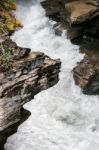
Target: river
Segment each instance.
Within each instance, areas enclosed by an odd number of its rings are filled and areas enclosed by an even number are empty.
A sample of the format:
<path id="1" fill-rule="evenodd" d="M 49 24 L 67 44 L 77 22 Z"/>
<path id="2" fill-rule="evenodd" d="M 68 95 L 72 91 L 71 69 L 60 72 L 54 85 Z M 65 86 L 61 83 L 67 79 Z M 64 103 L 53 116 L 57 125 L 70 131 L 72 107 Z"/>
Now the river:
<path id="1" fill-rule="evenodd" d="M 19 46 L 24 47 L 31 48 L 32 51 L 39 51 L 43 52 L 52 58 L 57 59 L 55 58 L 60 58 L 62 63 L 59 82 L 53 87 L 36 95 L 34 99 L 30 102 L 24 105 L 24 108 L 31 112 L 31 116 L 24 123 L 19 126 L 17 133 L 16 133 L 9 137 L 5 146 L 5 150 L 99 150 L 99 96 L 88 96 L 83 94 L 78 86 L 76 86 L 73 79 L 73 75 L 72 70 L 76 65 L 83 57 L 83 55 L 79 53 L 79 47 L 73 44 L 67 39 L 66 34 L 64 30 L 62 36 L 56 36 L 54 32 L 53 25 L 56 23 L 45 16 L 45 11 L 40 4 L 39 0 L 26 0 L 28 1 L 23 0 L 18 1 L 18 7 L 16 12 L 16 16 L 23 22 L 24 26 L 21 30 L 15 32 L 12 38 Z"/>

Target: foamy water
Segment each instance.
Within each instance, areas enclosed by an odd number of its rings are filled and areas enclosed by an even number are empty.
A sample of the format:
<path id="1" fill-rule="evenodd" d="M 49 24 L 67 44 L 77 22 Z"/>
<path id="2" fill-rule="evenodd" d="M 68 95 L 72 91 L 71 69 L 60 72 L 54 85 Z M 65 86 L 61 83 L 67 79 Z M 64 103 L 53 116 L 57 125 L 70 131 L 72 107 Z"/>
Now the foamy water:
<path id="1" fill-rule="evenodd" d="M 56 22 L 52 22 L 47 18 L 45 16 L 45 12 L 38 1 L 34 0 L 28 0 L 27 2 L 22 1 L 19 3 L 18 8 L 16 13 L 17 17 L 23 21 L 24 28 L 14 34 L 12 38 L 19 46 L 31 48 L 34 51 L 39 51 L 43 52 L 48 55 L 52 58 L 60 58 L 62 63 L 61 71 L 60 76 L 60 80 L 57 85 L 47 90 L 42 92 L 35 96 L 35 99 L 25 105 L 24 108 L 28 110 L 32 113 L 28 120 L 23 123 L 23 124 L 19 126 L 17 133 L 8 138 L 5 148 L 7 150 L 99 150 L 99 96 L 89 96 L 83 95 L 79 87 L 75 86 L 72 73 L 72 70 L 76 63 L 84 57 L 79 52 L 79 47 L 73 45 L 64 35 L 64 30 L 62 37 L 57 36 L 54 34 L 53 25 Z"/>

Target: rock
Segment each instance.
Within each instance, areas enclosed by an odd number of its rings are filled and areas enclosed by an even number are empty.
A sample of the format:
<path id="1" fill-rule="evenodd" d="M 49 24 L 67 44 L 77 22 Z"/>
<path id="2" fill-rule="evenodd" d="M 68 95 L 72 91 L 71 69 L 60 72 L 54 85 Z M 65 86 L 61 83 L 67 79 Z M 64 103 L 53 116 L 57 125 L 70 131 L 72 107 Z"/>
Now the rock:
<path id="1" fill-rule="evenodd" d="M 7 40 L 1 42 L 0 45 L 0 65 L 1 63 L 0 68 L 0 72 L 2 72 L 2 71 L 10 69 L 12 66 L 12 61 L 13 63 L 17 60 L 19 60 L 19 59 L 24 57 L 28 55 L 30 51 L 30 49 L 26 48 L 28 49 L 19 47 L 14 43 L 16 42 L 14 42 L 9 38 L 5 39 Z"/>
<path id="2" fill-rule="evenodd" d="M 5 150 L 4 146 L 8 137 L 12 135 L 17 132 L 17 130 L 19 126 L 20 125 L 30 117 L 31 113 L 23 108 L 22 108 L 20 112 L 21 112 L 21 117 L 20 121 L 10 126 L 4 130 L 0 132 L 0 150 Z"/>
<path id="3" fill-rule="evenodd" d="M 90 4 L 95 6 L 99 6 L 99 0 L 86 0 L 87 4 Z"/>
<path id="4" fill-rule="evenodd" d="M 88 3 L 85 1 L 80 0 L 78 1 L 73 1 L 69 3 L 67 3 L 66 2 L 65 7 L 68 12 L 68 17 L 67 19 L 70 24 L 70 25 L 75 24 L 80 24 L 89 20 L 90 20 L 96 16 L 99 15 L 99 8 L 93 5 L 90 4 L 92 3 Z"/>
<path id="5" fill-rule="evenodd" d="M 75 83 L 80 86 L 84 94 L 93 95 L 99 94 L 99 58 L 98 60 L 96 59 L 92 60 L 85 58 L 73 69 L 74 75 Z"/>
<path id="6" fill-rule="evenodd" d="M 16 123 L 20 121 L 22 112 L 22 106 L 27 102 L 34 98 L 34 95 L 38 93 L 43 90 L 55 85 L 58 82 L 59 78 L 60 66 L 61 64 L 59 59 L 55 60 L 52 59 L 47 56 L 43 53 L 37 52 L 30 52 L 30 49 L 26 48 L 22 48 L 17 46 L 16 43 L 11 40 L 10 37 L 16 28 L 21 26 L 21 24 L 11 13 L 8 8 L 8 4 L 6 0 L 1 0 L 0 3 L 0 149 L 4 150 L 3 145 L 8 135 L 11 135 L 8 133 L 13 131 L 12 126 Z M 15 5 L 14 6 L 13 10 L 14 9 Z"/>
<path id="7" fill-rule="evenodd" d="M 21 48 L 21 49 L 16 46 L 17 51 L 18 51 L 17 55 L 15 54 L 16 57 L 18 55 L 17 61 L 16 59 L 11 66 L 10 70 L 6 70 L 0 74 L 0 131 L 4 130 L 6 128 L 11 125 L 20 120 L 20 110 L 24 104 L 34 98 L 34 95 L 41 91 L 42 90 L 44 90 L 54 85 L 59 81 L 58 76 L 60 65 L 60 61 L 58 60 L 53 60 L 51 59 L 47 56 L 42 53 L 38 52 L 34 52 L 28 53 L 31 51 L 28 49 Z M 10 46 L 15 48 L 16 43 L 10 41 Z M 27 53 L 26 51 L 27 49 Z"/>
<path id="8" fill-rule="evenodd" d="M 68 28 L 67 33 L 67 37 L 72 41 L 73 41 L 78 38 L 82 36 L 83 34 L 83 28 L 78 26 L 72 27 L 72 26 Z"/>
<path id="9" fill-rule="evenodd" d="M 74 0 L 76 1 L 70 0 L 72 1 L 66 1 L 64 5 L 65 5 L 65 11 L 66 9 L 65 18 L 68 22 L 70 26 L 70 29 L 72 25 L 73 31 L 77 31 L 72 33 L 76 33 L 79 38 L 79 35 L 83 37 L 84 36 L 88 36 L 96 38 L 99 38 L 99 1 L 97 0 Z M 71 32 L 68 34 L 73 35 L 75 34 L 71 34 Z M 75 36 L 74 35 L 74 41 L 75 40 Z M 73 38 L 71 38 L 71 35 L 70 38 L 70 39 L 73 39 Z"/>
<path id="10" fill-rule="evenodd" d="M 79 40 L 79 37 L 83 39 L 83 36 L 88 36 L 96 38 L 99 38 L 99 0 L 52 0 L 47 0 L 42 2 L 42 6 L 44 7 L 46 11 L 46 15 L 53 19 L 53 20 L 57 21 L 57 25 L 58 24 L 65 27 L 64 29 L 68 30 L 67 31 L 67 35 L 70 40 L 73 41 L 77 40 L 77 37 Z M 58 33 L 58 35 L 62 35 L 60 33 L 60 29 L 56 29 L 56 33 Z"/>
<path id="11" fill-rule="evenodd" d="M 48 16 L 50 18 L 55 19 L 55 20 L 59 18 L 60 14 L 61 4 L 60 6 L 59 1 L 55 0 L 51 1 L 53 0 L 49 0 L 41 2 L 42 6 L 46 9 L 46 16 Z"/>
<path id="12" fill-rule="evenodd" d="M 95 51 L 95 50 L 97 46 L 97 50 L 99 53 L 99 44 L 95 44 L 97 43 L 94 41 L 98 41 L 94 38 L 99 38 L 99 0 L 62 0 L 58 1 L 54 0 L 53 2 L 48 0 L 47 0 L 42 3 L 45 5 L 43 5 L 46 11 L 50 8 L 50 10 L 52 13 L 52 15 L 48 14 L 48 16 L 57 21 L 57 22 L 54 26 L 55 33 L 60 36 L 62 35 L 62 31 L 66 29 L 66 35 L 73 43 L 77 44 L 84 49 L 82 51 L 84 54 L 86 49 L 86 51 L 85 58 L 79 63 L 77 65 L 73 70 L 74 77 L 75 81 L 76 84 L 80 86 L 83 92 L 83 93 L 93 95 L 99 94 L 99 54 L 97 55 Z M 59 14 L 54 13 L 54 15 L 52 10 L 56 10 L 56 7 L 58 11 L 59 9 Z M 85 43 L 86 40 L 86 45 Z M 88 53 L 88 57 L 87 55 Z"/>
<path id="13" fill-rule="evenodd" d="M 99 38 L 99 16 L 98 16 L 94 18 L 86 24 L 84 31 L 84 35 L 85 34 L 91 37 L 95 38 Z"/>
<path id="14" fill-rule="evenodd" d="M 9 38 L 6 39 L 6 40 L 1 43 L 5 52 L 6 52 L 6 51 L 9 47 L 10 51 L 12 48 L 13 52 L 12 50 L 13 56 L 14 61 L 19 60 L 19 59 L 24 57 L 28 55 L 30 53 L 30 49 L 26 48 L 22 48 L 18 46 L 16 46 L 18 45 Z"/>

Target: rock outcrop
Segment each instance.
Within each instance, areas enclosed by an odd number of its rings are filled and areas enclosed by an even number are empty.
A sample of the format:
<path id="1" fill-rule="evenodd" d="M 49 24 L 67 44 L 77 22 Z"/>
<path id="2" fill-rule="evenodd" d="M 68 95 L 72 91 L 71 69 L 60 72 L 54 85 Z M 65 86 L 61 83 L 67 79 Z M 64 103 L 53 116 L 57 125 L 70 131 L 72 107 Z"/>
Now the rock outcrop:
<path id="1" fill-rule="evenodd" d="M 16 50 L 14 58 L 16 58 L 12 64 L 10 69 L 6 71 L 0 73 L 0 130 L 2 130 L 9 126 L 10 125 L 20 120 L 20 110 L 25 103 L 32 99 L 33 99 L 34 95 L 41 91 L 42 90 L 46 89 L 52 86 L 58 82 L 58 76 L 60 65 L 60 61 L 58 60 L 53 60 L 51 59 L 47 56 L 42 53 L 38 52 L 31 52 L 31 54 L 29 49 L 24 49 L 17 47 L 17 45 L 13 42 L 10 39 L 10 45 L 12 45 L 14 50 L 15 47 L 16 49 Z M 6 47 L 7 41 L 6 41 L 1 45 L 5 44 L 4 47 Z"/>
<path id="2" fill-rule="evenodd" d="M 65 3 L 65 9 L 67 13 L 67 15 L 66 19 L 70 26 L 75 30 L 75 26 L 77 29 L 77 27 L 82 29 L 82 33 L 80 30 L 79 34 L 77 34 L 75 35 L 79 35 L 83 37 L 84 35 L 93 37 L 97 38 L 95 37 L 99 38 L 99 1 L 89 0 L 78 0 L 80 1 L 74 0 L 76 1 L 73 1 Z M 76 34 L 76 31 L 75 32 Z M 80 34 L 81 33 L 83 34 Z"/>
<path id="3" fill-rule="evenodd" d="M 53 2 L 48 0 L 43 2 L 42 3 L 43 6 L 46 10 L 47 17 L 48 16 L 64 25 L 67 30 L 68 36 L 72 41 L 79 37 L 88 36 L 95 37 L 99 38 L 99 1 L 97 0 L 57 0 L 53 0 Z"/>
<path id="4" fill-rule="evenodd" d="M 6 134 L 7 132 L 9 136 L 9 130 L 11 131 L 10 125 L 11 126 L 20 121 L 22 112 L 22 106 L 27 102 L 33 99 L 35 94 L 50 87 L 55 85 L 58 82 L 59 78 L 60 64 L 61 64 L 59 59 L 55 60 L 52 59 L 47 56 L 43 53 L 37 52 L 31 52 L 31 50 L 27 48 L 22 48 L 17 46 L 15 42 L 13 42 L 10 38 L 10 36 L 14 31 L 17 27 L 22 27 L 22 24 L 10 13 L 9 8 L 14 7 L 15 9 L 15 4 L 11 5 L 11 2 L 10 5 L 8 3 L 4 4 L 4 2 L 6 2 L 9 0 L 3 1 L 4 0 L 0 1 L 0 146 L 0 150 L 4 148 L 3 147 L 2 143 L 4 143 L 3 138 L 5 141 L 7 136 Z M 2 144 L 2 148 L 1 147 Z"/>
<path id="5" fill-rule="evenodd" d="M 72 42 L 80 45 L 80 48 L 85 55 L 84 59 L 79 63 L 77 65 L 73 70 L 74 78 L 76 84 L 80 86 L 83 92 L 83 93 L 88 94 L 94 95 L 99 94 L 99 54 L 94 54 L 96 53 L 95 49 L 97 46 L 97 53 L 99 50 L 99 41 L 94 38 L 99 38 L 99 0 L 56 0 L 50 1 L 52 0 L 47 0 L 41 3 L 46 10 L 46 15 L 53 19 L 57 22 L 54 28 L 55 28 L 55 32 L 57 35 L 61 35 L 62 34 L 62 30 L 66 29 L 67 30 L 67 34 L 66 35 Z M 98 41 L 98 42 L 94 42 L 97 41 Z"/>
<path id="6" fill-rule="evenodd" d="M 68 21 L 70 25 L 75 24 L 80 24 L 90 20 L 98 15 L 99 15 L 99 8 L 91 3 L 88 3 L 88 1 L 80 0 L 78 1 L 73 1 L 69 3 L 66 3 L 65 6 L 67 12 L 68 10 L 68 14 L 67 21 Z"/>

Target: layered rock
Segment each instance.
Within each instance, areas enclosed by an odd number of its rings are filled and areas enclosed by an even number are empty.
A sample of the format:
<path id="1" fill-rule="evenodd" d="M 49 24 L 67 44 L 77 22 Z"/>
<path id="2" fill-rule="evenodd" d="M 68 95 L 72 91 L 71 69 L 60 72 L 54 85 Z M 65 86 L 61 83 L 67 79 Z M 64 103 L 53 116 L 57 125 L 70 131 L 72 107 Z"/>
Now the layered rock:
<path id="1" fill-rule="evenodd" d="M 35 94 L 50 87 L 54 85 L 58 82 L 59 78 L 60 64 L 60 60 L 54 60 L 50 58 L 43 53 L 37 52 L 32 52 L 29 50 L 31 49 L 18 47 L 10 38 L 10 35 L 14 32 L 17 27 L 22 27 L 22 24 L 13 16 L 9 10 L 9 7 L 15 7 L 14 3 L 13 5 L 9 5 L 8 0 L 4 1 L 2 1 L 4 0 L 0 1 L 0 147 L 2 150 L 3 148 L 3 144 L 7 137 L 7 135 L 11 135 L 8 133 L 11 131 L 11 127 L 21 119 L 22 110 L 22 106 L 27 102 L 33 99 Z M 2 144 L 2 148 L 1 147 Z"/>
<path id="2" fill-rule="evenodd" d="M 53 60 L 46 56 L 42 53 L 36 52 L 38 53 L 34 52 L 29 53 L 29 49 L 24 49 L 17 47 L 17 46 L 14 42 L 10 41 L 10 44 L 14 45 L 15 48 L 16 46 L 16 51 L 15 56 L 16 60 L 13 63 L 10 69 L 6 71 L 0 73 L 0 130 L 2 130 L 9 126 L 10 125 L 20 120 L 20 110 L 23 105 L 30 100 L 33 99 L 34 95 L 41 91 L 42 90 L 46 89 L 52 86 L 58 82 L 58 76 L 60 65 L 60 61 L 58 60 Z"/>

